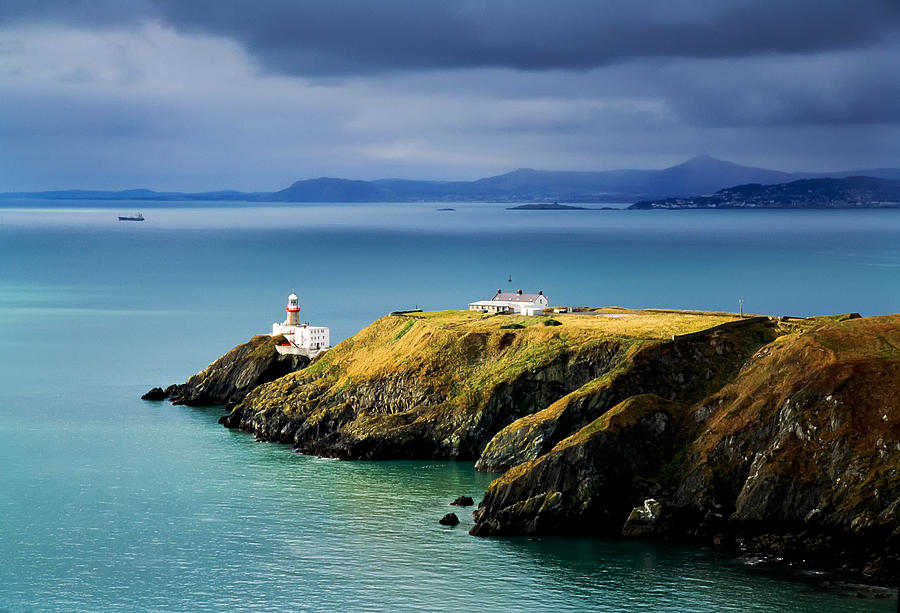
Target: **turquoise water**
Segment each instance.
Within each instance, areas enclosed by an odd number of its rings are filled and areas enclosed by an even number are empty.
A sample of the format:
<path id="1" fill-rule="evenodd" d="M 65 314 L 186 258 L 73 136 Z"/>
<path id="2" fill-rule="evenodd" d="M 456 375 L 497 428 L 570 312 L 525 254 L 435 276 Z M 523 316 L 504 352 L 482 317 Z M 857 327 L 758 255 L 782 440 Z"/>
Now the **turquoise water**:
<path id="1" fill-rule="evenodd" d="M 869 315 L 900 311 L 900 211 L 662 211 L 512 212 L 499 205 L 453 205 L 457 212 L 436 212 L 444 204 L 183 207 L 141 204 L 146 223 L 118 223 L 114 215 L 135 210 L 135 203 L 102 204 L 86 202 L 56 209 L 0 208 L 0 551 L 0 611 L 219 610 L 427 610 L 462 608 L 473 610 L 893 611 L 897 600 L 862 600 L 750 569 L 717 554 L 665 545 L 582 539 L 476 539 L 465 534 L 472 518 L 461 512 L 462 525 L 448 530 L 435 523 L 458 494 L 479 497 L 491 479 L 463 462 L 336 462 L 307 457 L 215 424 L 222 411 L 141 402 L 137 397 L 150 386 L 181 381 L 233 346 L 282 318 L 286 293 L 297 290 L 308 320 L 331 326 L 336 341 L 390 310 L 401 308 L 457 308 L 507 286 L 544 290 L 554 303 L 735 310 L 740 296 L 750 312 L 801 315 L 853 311 Z"/>

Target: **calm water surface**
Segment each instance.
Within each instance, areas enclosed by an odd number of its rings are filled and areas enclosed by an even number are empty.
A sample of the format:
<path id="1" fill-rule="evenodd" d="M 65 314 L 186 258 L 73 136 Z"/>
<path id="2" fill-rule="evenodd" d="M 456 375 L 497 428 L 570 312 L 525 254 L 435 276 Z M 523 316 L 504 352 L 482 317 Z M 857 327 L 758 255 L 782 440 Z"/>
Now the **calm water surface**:
<path id="1" fill-rule="evenodd" d="M 448 530 L 435 523 L 461 493 L 478 499 L 491 479 L 463 462 L 336 462 L 307 457 L 216 425 L 221 409 L 195 409 L 137 399 L 151 385 L 181 381 L 233 346 L 281 319 L 286 294 L 295 289 L 308 320 L 331 326 L 334 341 L 346 337 L 379 316 L 398 308 L 459 308 L 500 288 L 542 289 L 554 303 L 736 310 L 739 296 L 751 312 L 800 315 L 855 311 L 868 315 L 900 311 L 900 211 L 620 211 L 512 212 L 499 205 L 413 205 L 194 206 L 123 203 L 18 203 L 0 207 L 0 462 L 0 611 L 27 611 L 308 609 L 313 610 L 472 610 L 893 611 L 897 601 L 860 600 L 748 569 L 713 553 L 660 545 L 579 539 L 475 539 L 466 534 L 472 518 L 461 512 L 462 526 Z M 122 224 L 114 216 L 141 207 L 148 221 Z"/>

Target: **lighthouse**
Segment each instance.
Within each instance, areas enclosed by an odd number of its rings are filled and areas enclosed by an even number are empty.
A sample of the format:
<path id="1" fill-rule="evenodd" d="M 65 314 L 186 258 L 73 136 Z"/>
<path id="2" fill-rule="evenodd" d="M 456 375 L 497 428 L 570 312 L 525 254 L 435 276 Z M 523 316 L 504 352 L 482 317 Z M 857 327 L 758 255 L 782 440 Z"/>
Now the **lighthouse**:
<path id="1" fill-rule="evenodd" d="M 299 300 L 297 294 L 291 293 L 288 298 L 288 303 L 286 308 L 287 318 L 284 324 L 290 326 L 296 326 L 300 325 L 299 316 L 300 309 L 299 304 Z"/>
<path id="2" fill-rule="evenodd" d="M 292 292 L 288 298 L 286 309 L 287 317 L 283 323 L 273 323 L 272 330 L 272 337 L 281 335 L 286 339 L 284 343 L 275 347 L 279 354 L 286 355 L 303 355 L 311 358 L 330 348 L 330 328 L 321 326 L 311 326 L 307 323 L 301 323 L 299 316 L 300 309 L 298 296 Z"/>

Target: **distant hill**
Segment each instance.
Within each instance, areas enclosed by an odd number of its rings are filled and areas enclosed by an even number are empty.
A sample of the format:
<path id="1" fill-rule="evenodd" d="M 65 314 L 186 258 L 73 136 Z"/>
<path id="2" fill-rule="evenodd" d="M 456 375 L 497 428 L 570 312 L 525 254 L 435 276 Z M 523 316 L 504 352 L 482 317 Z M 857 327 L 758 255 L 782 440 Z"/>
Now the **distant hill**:
<path id="1" fill-rule="evenodd" d="M 0 198 L 36 198 L 61 200 L 221 201 L 280 202 L 409 202 L 413 201 L 526 202 L 566 201 L 570 203 L 656 201 L 674 197 L 692 197 L 697 194 L 707 194 L 737 185 L 754 184 L 784 184 L 798 179 L 861 176 L 900 180 L 900 169 L 888 168 L 830 173 L 794 173 L 744 166 L 706 156 L 698 156 L 678 165 L 659 170 L 553 171 L 522 168 L 508 173 L 471 181 L 429 181 L 390 179 L 367 181 L 325 177 L 301 180 L 280 191 L 252 193 L 233 191 L 218 191 L 197 193 L 159 192 L 145 189 L 118 191 L 69 190 L 46 192 L 20 192 L 0 194 Z"/>
<path id="2" fill-rule="evenodd" d="M 858 176 L 845 178 L 804 179 L 775 185 L 747 184 L 720 190 L 712 194 L 689 197 L 672 197 L 660 200 L 642 201 L 632 205 L 630 209 L 764 208 L 816 209 L 831 208 L 883 208 L 900 207 L 900 180 Z"/>
<path id="3" fill-rule="evenodd" d="M 262 196 L 262 200 L 271 201 L 294 202 L 361 202 L 384 201 L 384 191 L 373 183 L 367 181 L 332 178 L 319 178 L 315 179 L 297 181 L 286 189 Z"/>

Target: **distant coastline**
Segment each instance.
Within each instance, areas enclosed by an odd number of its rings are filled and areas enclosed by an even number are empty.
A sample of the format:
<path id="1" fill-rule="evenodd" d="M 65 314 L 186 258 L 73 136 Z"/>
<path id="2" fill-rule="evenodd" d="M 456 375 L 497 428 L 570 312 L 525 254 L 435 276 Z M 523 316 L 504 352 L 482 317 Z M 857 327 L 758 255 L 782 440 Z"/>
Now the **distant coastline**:
<path id="1" fill-rule="evenodd" d="M 866 177 L 876 180 L 900 181 L 900 168 L 887 168 L 821 173 L 792 173 L 744 166 L 700 155 L 676 166 L 658 170 L 548 171 L 525 168 L 472 181 L 439 181 L 396 179 L 382 179 L 369 181 L 323 177 L 297 181 L 285 189 L 269 192 L 246 192 L 234 190 L 217 190 L 198 192 L 157 191 L 146 189 L 132 189 L 117 191 L 80 189 L 30 192 L 22 191 L 0 193 L 0 200 L 40 199 L 62 201 L 83 200 L 106 201 L 278 203 L 453 202 L 529 203 L 566 202 L 570 205 L 635 202 L 635 208 L 699 208 L 700 194 L 709 194 L 746 185 L 782 185 L 805 179 L 844 180 L 853 177 Z M 673 199 L 683 199 L 684 203 L 668 202 Z"/>

